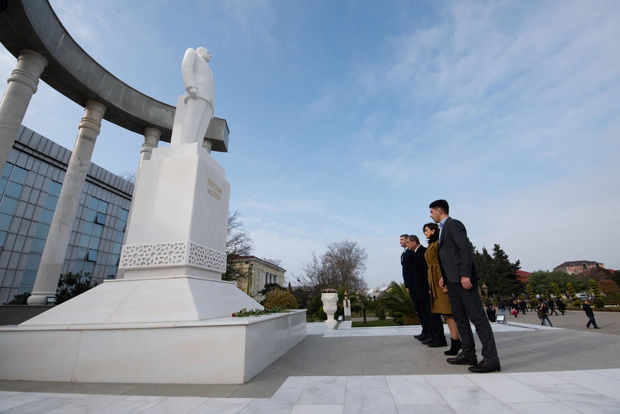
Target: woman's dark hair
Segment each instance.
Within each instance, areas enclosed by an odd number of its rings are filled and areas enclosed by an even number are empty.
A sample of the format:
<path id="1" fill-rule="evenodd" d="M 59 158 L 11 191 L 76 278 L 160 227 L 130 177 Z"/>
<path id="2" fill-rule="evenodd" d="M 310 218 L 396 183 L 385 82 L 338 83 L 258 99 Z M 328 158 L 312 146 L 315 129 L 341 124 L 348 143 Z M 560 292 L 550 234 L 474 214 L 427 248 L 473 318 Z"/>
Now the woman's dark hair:
<path id="1" fill-rule="evenodd" d="M 438 240 L 439 236 L 439 228 L 437 224 L 435 223 L 428 223 L 423 226 L 423 230 L 428 227 L 432 232 L 434 229 L 434 232 L 430 237 L 428 240 L 430 242 L 434 242 Z"/>

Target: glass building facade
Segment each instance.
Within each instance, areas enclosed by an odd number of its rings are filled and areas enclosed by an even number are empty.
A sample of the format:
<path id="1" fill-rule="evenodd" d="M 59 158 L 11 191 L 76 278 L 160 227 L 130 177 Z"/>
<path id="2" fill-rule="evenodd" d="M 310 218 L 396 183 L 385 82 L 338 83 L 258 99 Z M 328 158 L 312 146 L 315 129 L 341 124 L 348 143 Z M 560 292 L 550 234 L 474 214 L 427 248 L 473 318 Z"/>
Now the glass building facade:
<path id="1" fill-rule="evenodd" d="M 27 128 L 21 126 L 0 180 L 0 303 L 8 302 L 17 294 L 30 292 L 33 286 L 71 153 L 72 152 Z M 123 238 L 126 227 L 133 189 L 132 183 L 96 165 L 91 163 L 80 199 L 80 205 L 74 222 L 62 272 L 89 274 L 100 284 L 104 279 L 116 277 Z"/>

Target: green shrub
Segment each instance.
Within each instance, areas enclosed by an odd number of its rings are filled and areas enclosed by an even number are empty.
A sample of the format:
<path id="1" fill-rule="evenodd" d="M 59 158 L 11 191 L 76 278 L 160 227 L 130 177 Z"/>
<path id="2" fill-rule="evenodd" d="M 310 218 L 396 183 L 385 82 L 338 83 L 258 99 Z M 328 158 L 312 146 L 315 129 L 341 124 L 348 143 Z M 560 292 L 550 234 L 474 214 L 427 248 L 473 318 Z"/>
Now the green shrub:
<path id="1" fill-rule="evenodd" d="M 278 307 L 284 309 L 297 309 L 297 302 L 293 294 L 286 290 L 279 289 L 275 289 L 266 294 L 264 302 L 264 307 L 268 309 L 272 309 Z"/>
<path id="2" fill-rule="evenodd" d="M 12 300 L 5 304 L 12 305 L 27 305 L 27 301 L 28 297 L 32 294 L 30 292 L 26 292 L 24 293 L 15 295 Z"/>
<path id="3" fill-rule="evenodd" d="M 380 319 L 381 320 L 385 320 L 386 318 L 385 309 L 382 302 L 380 301 L 376 301 L 375 312 L 376 317 Z"/>

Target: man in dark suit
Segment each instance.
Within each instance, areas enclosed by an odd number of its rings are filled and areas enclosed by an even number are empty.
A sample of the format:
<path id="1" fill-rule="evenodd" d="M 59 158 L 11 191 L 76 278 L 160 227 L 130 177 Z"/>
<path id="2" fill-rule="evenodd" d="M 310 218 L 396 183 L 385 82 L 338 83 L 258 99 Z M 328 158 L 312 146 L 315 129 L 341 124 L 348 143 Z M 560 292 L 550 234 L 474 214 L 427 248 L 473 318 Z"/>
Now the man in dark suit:
<path id="1" fill-rule="evenodd" d="M 424 255 L 426 248 L 420 244 L 418 237 L 414 235 L 409 235 L 407 242 L 407 250 L 403 258 L 403 276 L 409 293 L 418 314 L 423 329 L 420 340 L 430 347 L 442 347 L 447 345 L 445 337 L 443 333 L 443 326 L 439 314 L 432 314 L 430 310 L 430 299 L 427 266 Z"/>
<path id="2" fill-rule="evenodd" d="M 457 324 L 462 343 L 462 352 L 456 358 L 448 358 L 448 363 L 462 365 L 472 365 L 468 370 L 478 373 L 500 371 L 500 364 L 492 329 L 486 316 L 477 286 L 479 276 L 473 261 L 473 247 L 468 239 L 465 227 L 461 222 L 449 217 L 449 206 L 446 200 L 436 200 L 429 205 L 431 218 L 439 225 L 440 231 L 438 249 L 438 254 L 443 276 L 440 282 L 448 287 L 448 292 L 453 316 Z M 478 336 L 482 344 L 482 361 L 477 363 L 474 339 L 470 325 L 470 321 L 474 324 Z"/>

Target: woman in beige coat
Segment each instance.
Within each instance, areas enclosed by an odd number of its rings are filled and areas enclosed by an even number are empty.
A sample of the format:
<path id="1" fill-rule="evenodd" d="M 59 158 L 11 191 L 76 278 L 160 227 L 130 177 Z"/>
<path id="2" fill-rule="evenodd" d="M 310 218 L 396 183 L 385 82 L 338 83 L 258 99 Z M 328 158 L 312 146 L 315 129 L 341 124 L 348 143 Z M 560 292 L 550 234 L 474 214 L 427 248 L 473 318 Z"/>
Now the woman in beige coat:
<path id="1" fill-rule="evenodd" d="M 424 234 L 429 243 L 425 254 L 425 258 L 428 269 L 428 280 L 430 289 L 431 305 L 431 312 L 443 315 L 449 329 L 451 338 L 451 348 L 444 353 L 447 355 L 457 355 L 461 347 L 461 343 L 456 323 L 451 313 L 451 309 L 449 299 L 447 292 L 447 287 L 441 286 L 439 282 L 442 277 L 441 269 L 437 255 L 439 232 L 438 225 L 434 223 L 428 223 L 423 226 Z"/>

